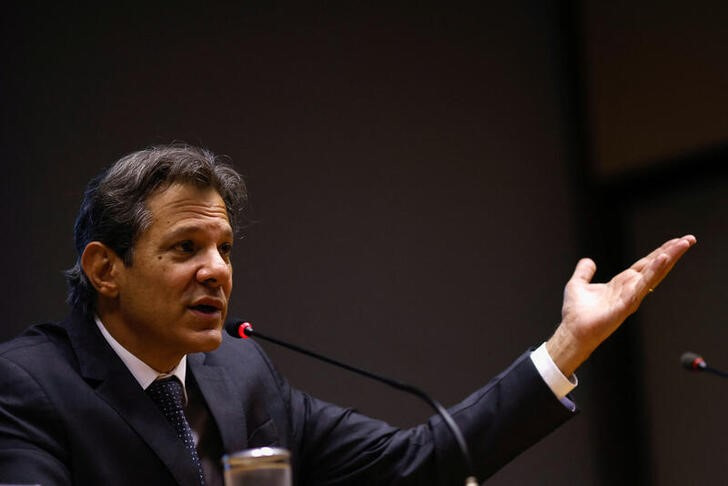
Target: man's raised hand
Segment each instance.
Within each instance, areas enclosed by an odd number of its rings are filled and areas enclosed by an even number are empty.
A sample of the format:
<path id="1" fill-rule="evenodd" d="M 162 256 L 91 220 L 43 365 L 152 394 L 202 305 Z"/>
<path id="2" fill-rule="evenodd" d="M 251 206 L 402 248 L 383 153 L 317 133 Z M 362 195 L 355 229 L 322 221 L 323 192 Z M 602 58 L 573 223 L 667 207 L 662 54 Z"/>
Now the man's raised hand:
<path id="1" fill-rule="evenodd" d="M 590 282 L 596 270 L 596 265 L 593 260 L 586 258 L 579 261 L 571 278 L 565 288 L 562 312 L 562 320 L 554 334 L 546 343 L 547 349 L 555 363 L 566 376 L 570 376 L 608 336 L 614 332 L 626 318 L 637 310 L 645 296 L 655 289 L 670 271 L 675 264 L 696 241 L 695 236 L 688 235 L 668 241 L 614 277 L 609 282 L 601 284 Z"/>

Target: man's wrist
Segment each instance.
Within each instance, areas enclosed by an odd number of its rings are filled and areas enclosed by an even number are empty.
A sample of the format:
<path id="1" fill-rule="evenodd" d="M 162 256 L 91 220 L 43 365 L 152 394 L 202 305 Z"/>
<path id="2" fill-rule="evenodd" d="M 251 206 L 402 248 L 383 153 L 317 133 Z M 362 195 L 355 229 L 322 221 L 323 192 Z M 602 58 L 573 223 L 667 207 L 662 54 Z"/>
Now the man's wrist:
<path id="1" fill-rule="evenodd" d="M 553 335 L 549 338 L 545 345 L 549 355 L 564 376 L 571 376 L 576 370 L 589 356 L 594 348 L 590 348 L 574 336 L 567 326 L 562 323 L 557 328 Z"/>

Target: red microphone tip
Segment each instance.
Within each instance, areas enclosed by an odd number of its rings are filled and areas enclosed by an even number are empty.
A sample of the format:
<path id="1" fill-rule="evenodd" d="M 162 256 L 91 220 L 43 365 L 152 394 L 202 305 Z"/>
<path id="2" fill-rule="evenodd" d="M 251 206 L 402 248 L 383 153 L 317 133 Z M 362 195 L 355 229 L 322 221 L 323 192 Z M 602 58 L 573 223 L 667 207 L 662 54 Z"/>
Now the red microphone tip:
<path id="1" fill-rule="evenodd" d="M 252 331 L 253 329 L 252 325 L 248 322 L 244 322 L 239 325 L 238 332 L 241 338 L 246 339 L 250 337 L 248 333 L 248 331 Z"/>

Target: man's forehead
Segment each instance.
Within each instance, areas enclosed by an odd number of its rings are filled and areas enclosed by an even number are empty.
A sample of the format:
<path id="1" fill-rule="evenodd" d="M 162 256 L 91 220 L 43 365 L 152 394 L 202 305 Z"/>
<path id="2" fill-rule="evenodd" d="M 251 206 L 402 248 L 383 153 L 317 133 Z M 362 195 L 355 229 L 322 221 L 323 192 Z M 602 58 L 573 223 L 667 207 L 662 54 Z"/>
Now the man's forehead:
<path id="1" fill-rule="evenodd" d="M 164 220 L 170 223 L 176 222 L 181 223 L 186 219 L 203 218 L 223 218 L 229 223 L 229 216 L 224 200 L 214 187 L 199 187 L 188 184 L 173 184 L 149 196 L 146 206 L 151 211 L 153 220 Z"/>

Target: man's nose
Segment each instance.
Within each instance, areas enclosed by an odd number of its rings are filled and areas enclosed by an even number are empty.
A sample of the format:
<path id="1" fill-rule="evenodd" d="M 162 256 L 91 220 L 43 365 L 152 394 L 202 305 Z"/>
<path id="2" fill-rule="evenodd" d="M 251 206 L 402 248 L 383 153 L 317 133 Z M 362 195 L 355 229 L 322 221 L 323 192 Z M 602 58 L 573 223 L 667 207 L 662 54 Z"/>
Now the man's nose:
<path id="1" fill-rule="evenodd" d="M 227 281 L 230 277 L 231 269 L 228 260 L 222 256 L 216 247 L 204 253 L 204 259 L 200 267 L 197 272 L 197 279 L 202 283 L 208 285 L 220 285 Z"/>

